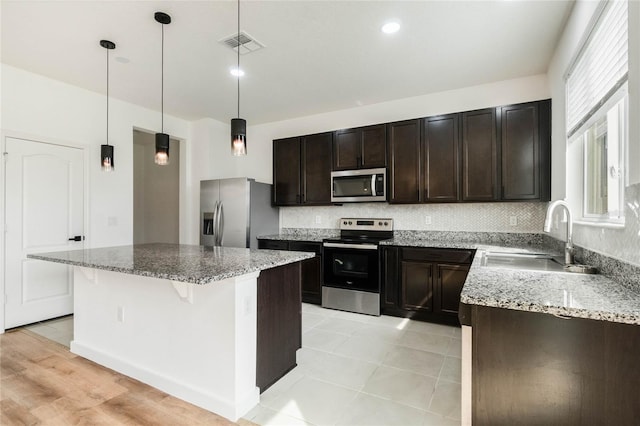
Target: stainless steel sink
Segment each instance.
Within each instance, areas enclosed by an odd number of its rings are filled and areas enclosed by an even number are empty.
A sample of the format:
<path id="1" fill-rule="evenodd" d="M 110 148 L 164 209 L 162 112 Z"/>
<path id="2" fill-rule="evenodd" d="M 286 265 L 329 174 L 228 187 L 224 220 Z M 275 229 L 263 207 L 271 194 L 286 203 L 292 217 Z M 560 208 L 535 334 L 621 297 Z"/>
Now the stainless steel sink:
<path id="1" fill-rule="evenodd" d="M 489 251 L 484 253 L 481 262 L 481 266 L 523 270 L 540 271 L 563 272 L 590 274 L 596 273 L 595 268 L 584 265 L 566 265 L 548 254 L 538 253 L 493 252 Z"/>
<path id="2" fill-rule="evenodd" d="M 564 265 L 557 262 L 550 255 L 539 253 L 514 253 L 492 252 L 485 252 L 481 262 L 482 266 L 514 269 L 546 271 L 564 272 Z"/>

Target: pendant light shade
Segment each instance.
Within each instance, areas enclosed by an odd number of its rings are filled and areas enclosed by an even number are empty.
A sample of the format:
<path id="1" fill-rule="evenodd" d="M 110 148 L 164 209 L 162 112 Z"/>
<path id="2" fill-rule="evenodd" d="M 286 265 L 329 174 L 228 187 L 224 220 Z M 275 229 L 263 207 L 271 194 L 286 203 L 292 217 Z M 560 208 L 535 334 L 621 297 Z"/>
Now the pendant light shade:
<path id="1" fill-rule="evenodd" d="M 108 40 L 100 40 L 100 45 L 106 49 L 106 144 L 101 145 L 101 169 L 104 171 L 114 171 L 114 147 L 109 144 L 109 50 L 115 50 L 116 44 Z"/>
<path id="2" fill-rule="evenodd" d="M 246 120 L 239 118 L 235 118 L 231 120 L 231 130 L 232 148 L 232 152 L 234 156 L 242 156 L 246 155 Z"/>
<path id="3" fill-rule="evenodd" d="M 240 75 L 242 74 L 240 71 L 240 51 L 241 47 L 240 36 L 240 0 L 237 0 L 237 68 L 238 72 L 237 79 L 237 118 L 233 118 L 231 121 L 231 142 L 232 154 L 235 156 L 244 156 L 247 154 L 246 141 L 246 120 L 240 118 Z"/>
<path id="4" fill-rule="evenodd" d="M 159 165 L 165 165 L 169 164 L 169 135 L 164 133 L 155 133 L 155 163 Z"/>
<path id="5" fill-rule="evenodd" d="M 161 133 L 156 133 L 155 138 L 155 156 L 154 160 L 157 165 L 169 165 L 169 135 L 164 133 L 164 129 L 163 125 L 164 119 L 164 111 L 163 107 L 164 101 L 164 25 L 167 25 L 171 23 L 171 18 L 168 14 L 161 12 L 156 12 L 153 17 L 158 23 L 162 24 L 162 45 L 161 68 Z"/>

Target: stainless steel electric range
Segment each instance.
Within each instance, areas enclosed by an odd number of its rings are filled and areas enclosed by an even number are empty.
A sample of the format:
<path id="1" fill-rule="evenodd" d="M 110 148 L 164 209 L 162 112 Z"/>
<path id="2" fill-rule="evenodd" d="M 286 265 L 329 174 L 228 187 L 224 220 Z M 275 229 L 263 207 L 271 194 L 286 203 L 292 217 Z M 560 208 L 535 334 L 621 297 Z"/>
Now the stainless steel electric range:
<path id="1" fill-rule="evenodd" d="M 340 221 L 340 238 L 323 240 L 324 278 L 322 290 L 322 307 L 372 315 L 380 315 L 380 265 L 378 245 L 380 241 L 393 238 L 393 219 L 368 219 L 344 218 Z"/>

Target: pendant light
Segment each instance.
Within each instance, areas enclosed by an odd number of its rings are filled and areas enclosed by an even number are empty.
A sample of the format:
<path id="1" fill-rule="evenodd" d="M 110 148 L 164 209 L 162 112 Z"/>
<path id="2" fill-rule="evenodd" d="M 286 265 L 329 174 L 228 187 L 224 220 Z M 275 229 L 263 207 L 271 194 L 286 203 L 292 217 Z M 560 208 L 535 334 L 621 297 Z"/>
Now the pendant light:
<path id="1" fill-rule="evenodd" d="M 156 133 L 155 138 L 155 163 L 159 165 L 169 165 L 169 135 L 164 133 L 164 112 L 163 108 L 164 100 L 164 25 L 171 24 L 171 18 L 168 14 L 161 12 L 156 12 L 154 15 L 155 20 L 162 25 L 162 45 L 161 68 L 161 133 Z"/>
<path id="2" fill-rule="evenodd" d="M 232 154 L 235 156 L 246 156 L 246 120 L 240 118 L 240 50 L 241 46 L 240 39 L 240 0 L 238 0 L 237 3 L 237 44 L 237 69 L 238 73 L 237 78 L 237 118 L 233 118 L 231 121 L 231 142 Z"/>
<path id="3" fill-rule="evenodd" d="M 100 45 L 106 49 L 106 144 L 101 145 L 101 165 L 102 171 L 114 171 L 114 147 L 109 144 L 109 50 L 115 50 L 116 44 L 108 40 L 100 40 Z"/>

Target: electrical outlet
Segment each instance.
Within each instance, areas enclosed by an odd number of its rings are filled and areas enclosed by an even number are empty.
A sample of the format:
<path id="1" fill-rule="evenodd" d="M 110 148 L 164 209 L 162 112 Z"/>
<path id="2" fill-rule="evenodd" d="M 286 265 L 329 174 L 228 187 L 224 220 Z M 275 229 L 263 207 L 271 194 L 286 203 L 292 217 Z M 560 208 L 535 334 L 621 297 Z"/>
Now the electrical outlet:
<path id="1" fill-rule="evenodd" d="M 118 306 L 117 311 L 117 321 L 123 323 L 124 321 L 124 307 L 120 306 Z"/>
<path id="2" fill-rule="evenodd" d="M 321 224 L 321 217 L 320 215 L 316 215 L 315 218 L 315 223 L 317 224 Z"/>
<path id="3" fill-rule="evenodd" d="M 432 223 L 432 217 L 428 215 L 426 216 L 425 217 L 425 225 L 431 225 Z"/>
<path id="4" fill-rule="evenodd" d="M 518 224 L 518 220 L 517 216 L 510 216 L 510 221 L 509 221 L 511 226 L 517 226 Z"/>

